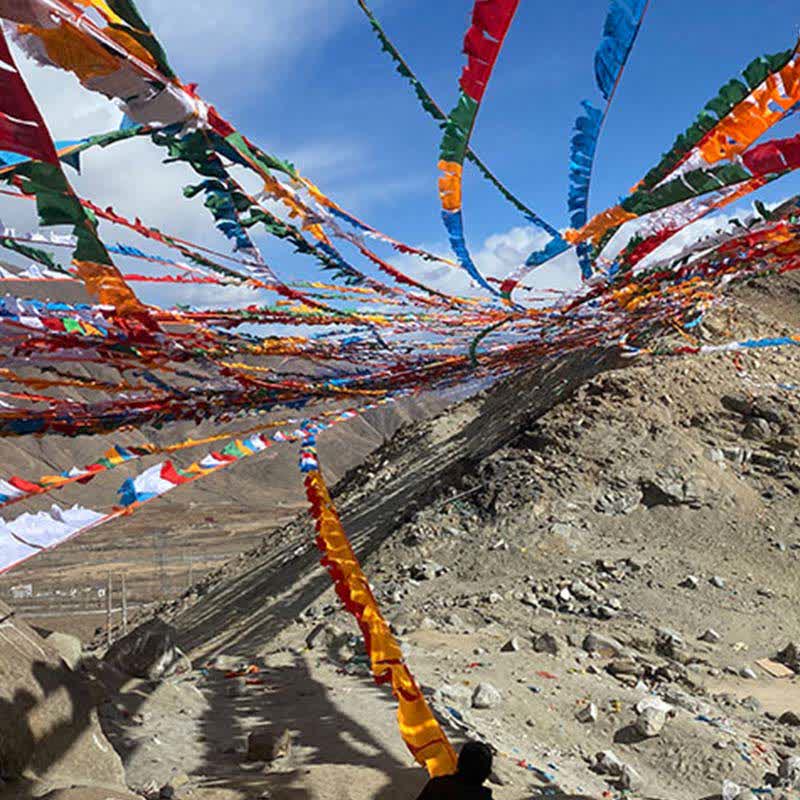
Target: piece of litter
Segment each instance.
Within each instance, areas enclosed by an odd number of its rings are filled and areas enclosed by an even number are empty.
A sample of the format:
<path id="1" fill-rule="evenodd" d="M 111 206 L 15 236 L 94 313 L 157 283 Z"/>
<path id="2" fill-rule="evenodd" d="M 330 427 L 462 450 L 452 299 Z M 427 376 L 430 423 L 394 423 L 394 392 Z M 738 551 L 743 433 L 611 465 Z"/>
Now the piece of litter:
<path id="1" fill-rule="evenodd" d="M 779 679 L 785 679 L 794 677 L 795 673 L 789 668 L 782 664 L 767 658 L 756 660 L 755 664 L 772 677 Z"/>

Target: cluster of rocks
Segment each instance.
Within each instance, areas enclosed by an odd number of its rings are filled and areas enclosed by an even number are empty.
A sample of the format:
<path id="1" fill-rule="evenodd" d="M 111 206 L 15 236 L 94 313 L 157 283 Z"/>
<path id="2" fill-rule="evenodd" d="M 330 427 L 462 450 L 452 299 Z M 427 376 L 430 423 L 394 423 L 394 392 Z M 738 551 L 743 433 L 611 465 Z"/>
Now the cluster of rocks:
<path id="1" fill-rule="evenodd" d="M 581 577 L 571 577 L 563 576 L 556 581 L 538 581 L 531 577 L 528 589 L 517 593 L 516 598 L 525 605 L 537 609 L 544 609 L 566 614 L 580 615 L 603 620 L 610 620 L 618 616 L 623 608 L 619 598 L 612 596 L 609 591 L 613 585 L 618 585 L 628 578 L 642 570 L 642 565 L 634 559 L 626 559 L 615 561 L 600 559 L 593 565 L 586 563 L 579 566 L 578 571 L 582 573 Z"/>

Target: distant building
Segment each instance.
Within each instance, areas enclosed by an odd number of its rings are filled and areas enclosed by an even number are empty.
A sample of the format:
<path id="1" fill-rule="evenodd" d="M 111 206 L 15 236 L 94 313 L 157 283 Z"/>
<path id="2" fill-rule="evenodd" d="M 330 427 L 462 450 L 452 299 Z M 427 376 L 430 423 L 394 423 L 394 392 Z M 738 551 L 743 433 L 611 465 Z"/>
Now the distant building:
<path id="1" fill-rule="evenodd" d="M 17 600 L 29 599 L 33 597 L 33 584 L 24 584 L 11 587 L 10 591 L 12 599 Z"/>

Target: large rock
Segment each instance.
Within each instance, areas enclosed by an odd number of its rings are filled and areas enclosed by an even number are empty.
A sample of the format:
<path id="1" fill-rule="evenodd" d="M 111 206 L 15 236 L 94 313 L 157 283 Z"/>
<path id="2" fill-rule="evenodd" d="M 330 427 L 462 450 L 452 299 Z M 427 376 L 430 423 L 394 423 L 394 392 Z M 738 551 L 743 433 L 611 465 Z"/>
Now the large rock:
<path id="1" fill-rule="evenodd" d="M 582 645 L 583 649 L 589 653 L 596 654 L 603 658 L 617 658 L 624 654 L 624 648 L 622 644 L 615 639 L 594 633 L 590 633 L 585 638 Z"/>
<path id="2" fill-rule="evenodd" d="M 652 706 L 643 709 L 636 720 L 635 727 L 638 732 L 643 736 L 649 738 L 656 737 L 662 732 L 667 720 L 667 714 L 663 709 Z"/>
<path id="3" fill-rule="evenodd" d="M 472 706 L 476 709 L 489 709 L 499 705 L 502 701 L 502 697 L 499 691 L 495 687 L 488 683 L 481 683 L 476 688 L 472 697 Z"/>
<path id="4" fill-rule="evenodd" d="M 125 776 L 121 761 L 103 734 L 96 711 L 97 698 L 83 676 L 67 668 L 54 648 L 0 602 L 0 778 L 16 781 L 24 778 L 46 780 L 53 789 L 77 785 L 125 790 Z"/>
<path id="5" fill-rule="evenodd" d="M 157 617 L 138 627 L 127 636 L 119 640 L 109 649 L 104 658 L 106 662 L 125 674 L 146 680 L 157 681 L 169 674 L 171 670 L 181 662 L 184 657 L 176 643 L 176 631 Z"/>
<path id="6" fill-rule="evenodd" d="M 789 756 L 782 759 L 779 768 L 779 777 L 783 786 L 789 788 L 800 789 L 800 757 L 794 756 Z"/>
<path id="7" fill-rule="evenodd" d="M 800 642 L 791 642 L 781 651 L 777 655 L 776 660 L 791 669 L 796 673 L 800 673 Z"/>
<path id="8" fill-rule="evenodd" d="M 38 629 L 35 629 L 46 639 L 48 643 L 60 656 L 69 667 L 74 670 L 80 663 L 83 657 L 83 647 L 81 641 L 76 637 L 63 633 Z"/>
<path id="9" fill-rule="evenodd" d="M 253 762 L 265 762 L 270 763 L 291 754 L 291 734 L 286 730 L 280 735 L 269 729 L 260 729 L 251 733 L 248 738 L 247 760 Z"/>

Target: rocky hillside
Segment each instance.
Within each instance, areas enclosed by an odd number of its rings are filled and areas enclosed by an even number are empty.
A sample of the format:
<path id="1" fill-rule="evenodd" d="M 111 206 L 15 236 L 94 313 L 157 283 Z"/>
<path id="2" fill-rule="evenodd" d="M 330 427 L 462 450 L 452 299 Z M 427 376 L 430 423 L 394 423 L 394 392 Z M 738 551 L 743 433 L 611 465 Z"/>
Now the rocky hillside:
<path id="1" fill-rule="evenodd" d="M 610 358 L 574 358 L 515 378 L 432 419 L 406 427 L 337 483 L 335 495 L 346 527 L 415 671 L 455 741 L 482 737 L 498 751 L 494 793 L 501 800 L 529 798 L 710 798 L 797 797 L 800 786 L 800 583 L 797 570 L 800 557 L 800 359 L 793 349 L 736 357 L 642 359 L 621 364 Z M 308 519 L 301 516 L 157 610 L 174 625 L 194 668 L 158 685 L 135 681 L 101 708 L 105 731 L 123 758 L 129 787 L 144 796 L 196 800 L 413 798 L 424 780 L 399 741 L 390 695 L 370 684 L 354 622 L 341 609 L 319 564 Z M 800 282 L 786 278 L 776 284 L 750 286 L 708 322 L 701 335 L 710 342 L 791 332 L 800 318 Z M 246 757 L 252 733 L 286 745 Z"/>

